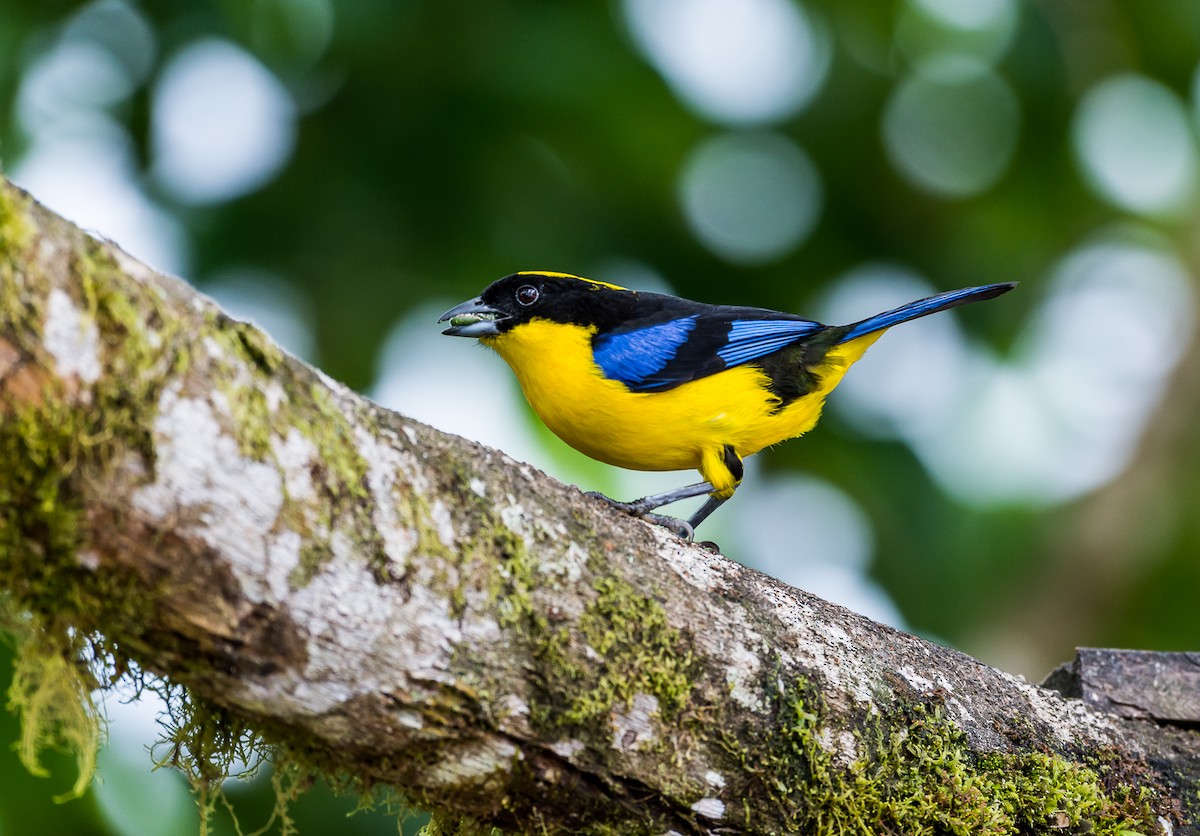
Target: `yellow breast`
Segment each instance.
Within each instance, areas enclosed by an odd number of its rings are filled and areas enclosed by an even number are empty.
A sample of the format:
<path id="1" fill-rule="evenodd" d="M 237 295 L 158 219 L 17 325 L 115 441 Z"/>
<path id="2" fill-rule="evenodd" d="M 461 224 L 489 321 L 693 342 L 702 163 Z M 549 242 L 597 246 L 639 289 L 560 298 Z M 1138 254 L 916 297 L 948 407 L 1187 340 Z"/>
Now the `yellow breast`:
<path id="1" fill-rule="evenodd" d="M 623 383 L 605 378 L 592 358 L 592 329 L 535 319 L 498 336 L 481 340 L 497 351 L 515 372 L 527 400 L 548 428 L 572 447 L 597 460 L 633 470 L 675 470 L 701 467 L 702 455 L 731 446 L 742 459 L 770 445 L 805 433 L 816 424 L 826 395 L 879 334 L 872 334 L 838 347 L 827 358 L 819 388 L 776 412 L 780 400 L 769 392 L 767 375 L 752 365 L 739 366 L 659 393 L 630 392 Z"/>

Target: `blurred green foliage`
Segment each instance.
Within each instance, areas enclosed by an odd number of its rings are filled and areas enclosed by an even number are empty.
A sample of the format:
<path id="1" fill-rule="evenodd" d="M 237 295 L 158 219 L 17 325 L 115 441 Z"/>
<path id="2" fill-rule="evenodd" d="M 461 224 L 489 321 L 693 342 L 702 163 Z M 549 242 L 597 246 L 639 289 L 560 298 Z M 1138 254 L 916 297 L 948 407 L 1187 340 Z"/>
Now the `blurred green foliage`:
<path id="1" fill-rule="evenodd" d="M 680 171 L 698 144 L 733 127 L 690 110 L 636 47 L 620 3 L 490 2 L 446 3 L 374 0 L 152 0 L 131 6 L 147 21 L 155 42 L 148 75 L 101 109 L 132 141 L 135 186 L 181 225 L 188 249 L 189 279 L 199 284 L 232 269 L 257 268 L 285 277 L 311 301 L 321 367 L 356 388 L 373 383 L 380 343 L 399 316 L 430 299 L 463 299 L 512 270 L 542 268 L 590 274 L 607 263 L 644 264 L 689 298 L 807 311 L 844 271 L 870 261 L 902 263 L 940 288 L 1020 279 L 1020 292 L 962 312 L 966 329 L 1004 356 L 1042 300 L 1046 277 L 1069 250 L 1115 221 L 1132 221 L 1159 233 L 1193 275 L 1199 255 L 1194 197 L 1178 210 L 1134 216 L 1097 193 L 1072 148 L 1072 119 L 1086 91 L 1112 74 L 1133 72 L 1158 81 L 1182 100 L 1194 125 L 1200 19 L 1192 0 L 1070 0 L 1013 3 L 1013 30 L 993 43 L 934 14 L 940 4 L 881 0 L 821 0 L 805 7 L 832 45 L 827 78 L 809 106 L 750 127 L 778 131 L 804 148 L 824 183 L 819 223 L 804 243 L 762 263 L 734 264 L 709 251 L 691 231 L 678 200 Z M 873 524 L 876 547 L 871 571 L 913 627 L 1035 677 L 1078 645 L 1101 644 L 1194 650 L 1200 635 L 1192 604 L 1200 582 L 1200 530 L 1193 520 L 1200 479 L 1186 464 L 1197 449 L 1195 429 L 1160 413 L 1126 476 L 1068 504 L 968 505 L 940 490 L 911 449 L 899 442 L 868 439 L 832 415 L 817 438 L 763 454 L 769 469 L 801 467 L 853 496 Z M 154 176 L 153 118 L 155 81 L 180 48 L 209 37 L 227 39 L 254 55 L 285 86 L 297 108 L 296 145 L 276 177 L 242 196 L 211 203 L 186 202 Z M 880 127 L 897 88 L 935 52 L 986 53 L 993 48 L 996 72 L 1015 97 L 1019 127 L 1011 157 L 994 183 L 972 194 L 952 196 L 925 191 L 899 172 Z M 21 107 L 23 84 L 87 3 L 10 1 L 0 15 L 0 163 L 17 167 L 41 139 Z M 51 758 L 55 778 L 33 780 L 6 749 L 0 764 L 0 832 L 117 832 L 99 817 L 92 796 L 57 806 L 48 800 L 70 783 L 68 762 Z M 306 800 L 296 814 L 303 832 L 348 831 L 341 808 Z M 1160 411 L 1185 414 L 1196 402 L 1177 381 L 1200 370 L 1188 354 Z M 268 787 L 236 795 L 261 821 Z M 16 739 L 13 717 L 0 714 L 0 742 Z M 1140 527 L 1149 516 L 1158 521 L 1149 540 Z"/>

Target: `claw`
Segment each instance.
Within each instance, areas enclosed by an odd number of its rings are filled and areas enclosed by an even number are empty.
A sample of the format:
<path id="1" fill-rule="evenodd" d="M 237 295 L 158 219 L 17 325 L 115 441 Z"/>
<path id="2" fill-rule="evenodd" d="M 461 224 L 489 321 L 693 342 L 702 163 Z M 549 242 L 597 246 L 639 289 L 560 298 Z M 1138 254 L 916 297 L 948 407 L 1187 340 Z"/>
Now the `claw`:
<path id="1" fill-rule="evenodd" d="M 694 531 L 693 526 L 686 521 L 681 519 L 669 516 L 650 513 L 645 513 L 641 518 L 667 529 L 682 539 L 691 542 L 694 537 Z"/>

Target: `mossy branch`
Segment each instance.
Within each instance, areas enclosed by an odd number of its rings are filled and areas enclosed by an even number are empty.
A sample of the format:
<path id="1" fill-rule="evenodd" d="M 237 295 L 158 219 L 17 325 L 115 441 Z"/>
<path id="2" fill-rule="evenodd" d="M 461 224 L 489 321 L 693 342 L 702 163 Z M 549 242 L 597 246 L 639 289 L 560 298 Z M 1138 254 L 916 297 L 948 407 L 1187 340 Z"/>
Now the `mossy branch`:
<path id="1" fill-rule="evenodd" d="M 131 668 L 152 671 L 184 689 L 193 712 L 170 750 L 206 761 L 191 770 L 212 782 L 250 729 L 295 762 L 359 788 L 393 787 L 412 803 L 437 811 L 441 829 L 499 828 L 525 832 L 1163 833 L 1187 828 L 1199 809 L 1200 736 L 1194 731 L 1102 714 L 939 646 L 885 628 L 619 514 L 507 457 L 379 408 L 282 352 L 254 328 L 226 317 L 211 302 L 57 218 L 9 183 L 0 181 L 0 582 L 6 622 L 28 650 L 13 702 L 30 725 L 22 750 L 35 765 L 34 742 L 61 742 L 80 751 L 86 778 L 97 720 L 86 698 L 98 681 Z"/>

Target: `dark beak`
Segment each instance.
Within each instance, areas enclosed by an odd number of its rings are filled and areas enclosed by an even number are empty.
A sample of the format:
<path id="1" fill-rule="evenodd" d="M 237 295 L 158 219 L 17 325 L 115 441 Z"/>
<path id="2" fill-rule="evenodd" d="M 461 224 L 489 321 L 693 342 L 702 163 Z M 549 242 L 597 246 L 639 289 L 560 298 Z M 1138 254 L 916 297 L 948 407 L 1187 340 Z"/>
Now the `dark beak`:
<path id="1" fill-rule="evenodd" d="M 451 326 L 442 332 L 445 335 L 480 338 L 499 335 L 498 322 L 506 318 L 505 314 L 483 303 L 480 297 L 460 304 L 445 313 L 439 318 L 438 323 L 449 321 Z"/>

